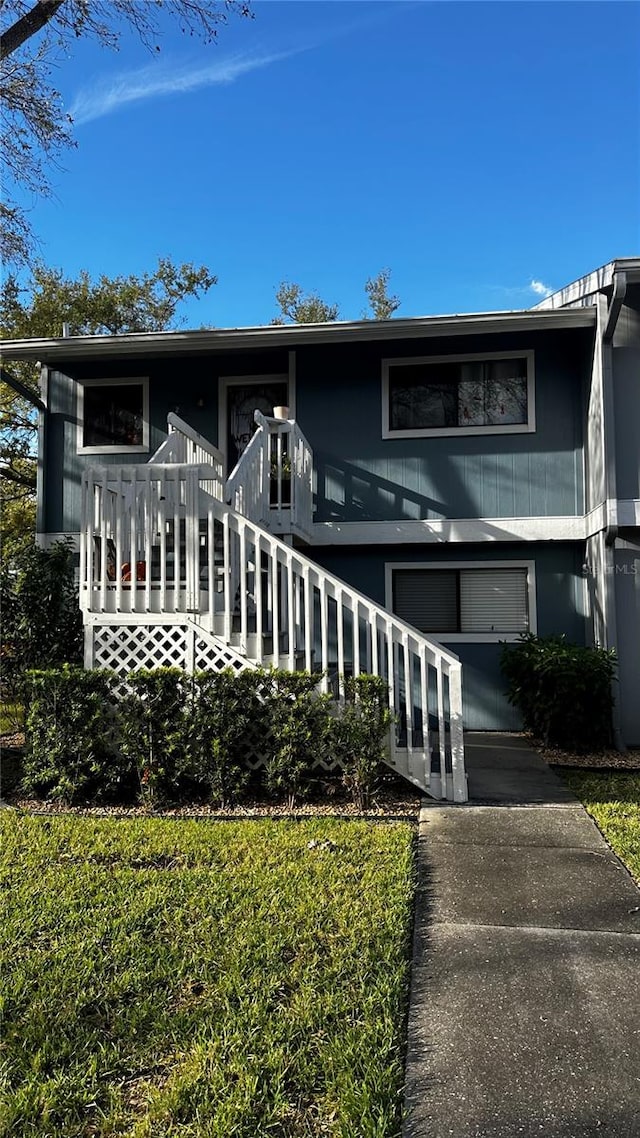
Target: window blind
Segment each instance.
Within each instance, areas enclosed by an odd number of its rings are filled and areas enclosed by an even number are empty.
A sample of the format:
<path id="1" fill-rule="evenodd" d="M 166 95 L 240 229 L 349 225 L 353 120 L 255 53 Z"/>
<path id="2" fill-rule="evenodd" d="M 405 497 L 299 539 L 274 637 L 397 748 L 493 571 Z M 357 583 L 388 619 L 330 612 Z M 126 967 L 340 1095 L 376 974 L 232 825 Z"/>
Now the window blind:
<path id="1" fill-rule="evenodd" d="M 398 569 L 393 572 L 393 607 L 396 615 L 424 633 L 514 633 L 526 631 L 529 627 L 528 576 L 526 567 L 511 568 L 431 569 Z"/>
<path id="2" fill-rule="evenodd" d="M 393 602 L 396 615 L 419 630 L 425 632 L 438 632 L 455 630 L 458 622 L 458 583 L 456 570 L 398 570 L 393 574 L 394 588 Z"/>
<path id="3" fill-rule="evenodd" d="M 480 632 L 520 632 L 528 630 L 528 592 L 526 568 L 517 567 L 512 569 L 482 569 L 460 570 L 460 631 L 473 633 Z"/>

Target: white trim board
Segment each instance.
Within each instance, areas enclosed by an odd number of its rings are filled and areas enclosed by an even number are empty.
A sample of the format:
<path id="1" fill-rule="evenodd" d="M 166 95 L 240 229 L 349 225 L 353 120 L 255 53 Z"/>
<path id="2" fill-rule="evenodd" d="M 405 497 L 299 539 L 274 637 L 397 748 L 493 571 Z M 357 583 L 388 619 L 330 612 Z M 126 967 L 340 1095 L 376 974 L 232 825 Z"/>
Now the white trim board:
<path id="1" fill-rule="evenodd" d="M 536 566 L 534 560 L 511 559 L 513 560 L 470 561 L 402 562 L 385 562 L 385 607 L 393 613 L 393 571 L 405 569 L 413 570 L 420 569 L 431 570 L 448 569 L 518 569 L 525 568 L 527 572 L 527 582 L 529 617 L 529 631 L 537 634 Z M 432 633 L 422 634 L 444 645 L 451 643 L 497 643 L 519 641 L 520 633 L 496 633 L 451 633 L 437 637 Z"/>
<path id="2" fill-rule="evenodd" d="M 312 528 L 312 545 L 392 544 L 441 544 L 449 542 L 474 543 L 521 541 L 576 541 L 585 539 L 585 518 L 581 515 L 570 516 L 506 518 L 442 519 L 417 521 L 315 522 Z"/>
<path id="3" fill-rule="evenodd" d="M 617 506 L 617 522 L 619 526 L 640 526 L 640 499 L 618 499 Z"/>
<path id="4" fill-rule="evenodd" d="M 386 358 L 381 361 L 382 371 L 382 438 L 386 440 L 414 438 L 478 436 L 482 435 L 534 433 L 536 428 L 535 409 L 535 371 L 534 352 L 531 348 L 517 351 L 438 355 L 430 356 Z M 390 428 L 389 383 L 389 369 L 424 364 L 431 366 L 440 363 L 458 363 L 508 360 L 511 359 L 526 359 L 527 367 L 527 422 L 520 424 L 490 424 L 475 426 L 464 426 L 394 429 Z"/>

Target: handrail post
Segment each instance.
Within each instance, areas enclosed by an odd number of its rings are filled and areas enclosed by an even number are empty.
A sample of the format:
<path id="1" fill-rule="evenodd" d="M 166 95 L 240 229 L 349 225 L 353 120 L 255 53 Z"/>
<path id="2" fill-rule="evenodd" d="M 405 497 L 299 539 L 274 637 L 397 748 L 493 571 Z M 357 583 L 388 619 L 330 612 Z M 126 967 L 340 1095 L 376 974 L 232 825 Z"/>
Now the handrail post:
<path id="1" fill-rule="evenodd" d="M 449 706 L 453 794 L 453 802 L 466 802 L 468 798 L 468 792 L 464 761 L 463 727 L 462 718 L 462 697 L 461 664 L 457 663 L 449 665 Z"/>

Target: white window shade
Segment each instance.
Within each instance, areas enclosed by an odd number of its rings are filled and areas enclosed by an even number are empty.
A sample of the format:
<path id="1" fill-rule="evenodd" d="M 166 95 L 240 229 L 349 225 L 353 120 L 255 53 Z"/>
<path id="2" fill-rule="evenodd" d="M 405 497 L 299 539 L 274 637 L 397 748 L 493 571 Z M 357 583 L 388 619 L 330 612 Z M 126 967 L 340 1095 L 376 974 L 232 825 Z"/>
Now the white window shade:
<path id="1" fill-rule="evenodd" d="M 494 632 L 507 633 L 525 632 L 529 627 L 527 568 L 505 569 L 480 569 L 460 570 L 460 631 L 472 633 Z"/>

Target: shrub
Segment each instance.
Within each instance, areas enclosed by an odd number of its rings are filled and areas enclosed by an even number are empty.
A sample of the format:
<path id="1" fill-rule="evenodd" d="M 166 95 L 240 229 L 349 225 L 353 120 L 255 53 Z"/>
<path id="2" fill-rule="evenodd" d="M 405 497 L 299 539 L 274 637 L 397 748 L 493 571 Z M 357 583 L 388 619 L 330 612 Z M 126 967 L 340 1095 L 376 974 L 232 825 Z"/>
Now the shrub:
<path id="1" fill-rule="evenodd" d="M 195 677 L 193 699 L 188 736 L 187 770 L 197 785 L 203 788 L 212 802 L 222 805 L 236 801 L 246 788 L 250 773 L 246 758 L 247 738 L 250 733 L 266 733 L 267 709 L 259 689 L 263 682 L 263 673 L 248 669 L 238 673 L 228 668 L 218 672 L 204 672 Z"/>
<path id="2" fill-rule="evenodd" d="M 143 804 L 151 808 L 161 802 L 174 799 L 179 792 L 181 775 L 185 772 L 185 739 L 187 724 L 187 702 L 190 680 L 181 669 L 161 667 L 153 670 L 141 669 L 131 673 L 127 681 L 129 690 L 119 703 L 119 715 L 122 750 L 137 774 L 140 797 Z"/>
<path id="3" fill-rule="evenodd" d="M 29 709 L 27 721 L 27 746 L 24 762 L 23 788 L 29 793 L 36 793 L 71 803 L 82 799 L 119 797 L 126 783 L 126 770 L 119 759 L 114 730 L 115 725 L 111 694 L 111 678 L 108 673 L 65 666 L 59 669 L 32 671 L 27 676 L 29 691 Z"/>
<path id="4" fill-rule="evenodd" d="M 69 543 L 57 542 L 47 551 L 32 543 L 19 550 L 10 561 L 3 561 L 0 571 L 0 604 L 2 612 L 2 643 L 1 647 L 3 694 L 14 706 L 21 708 L 30 687 L 25 674 L 31 669 L 48 669 L 60 664 L 82 664 L 82 619 L 74 580 L 73 553 Z"/>
<path id="5" fill-rule="evenodd" d="M 538 637 L 525 633 L 517 643 L 502 645 L 501 667 L 508 684 L 507 695 L 510 703 L 521 711 L 524 727 L 547 745 L 551 744 L 570 749 L 593 749 L 603 747 L 611 743 L 612 683 L 615 677 L 615 652 L 597 648 L 585 648 L 567 642 L 563 636 Z"/>
<path id="6" fill-rule="evenodd" d="M 313 769 L 325 757 L 329 741 L 331 696 L 317 692 L 319 676 L 303 672 L 274 671 L 265 675 L 265 693 L 268 705 L 271 734 L 265 764 L 265 783 L 268 791 L 276 795 L 285 794 L 290 808 L 295 804 L 295 799 L 308 793 Z"/>
<path id="7" fill-rule="evenodd" d="M 386 750 L 389 730 L 393 721 L 393 716 L 388 706 L 388 685 L 378 676 L 362 674 L 356 677 L 347 677 L 344 682 L 345 698 L 346 702 L 333 726 L 332 737 L 335 757 L 342 767 L 344 784 L 349 790 L 356 806 L 361 810 L 368 808 Z"/>

